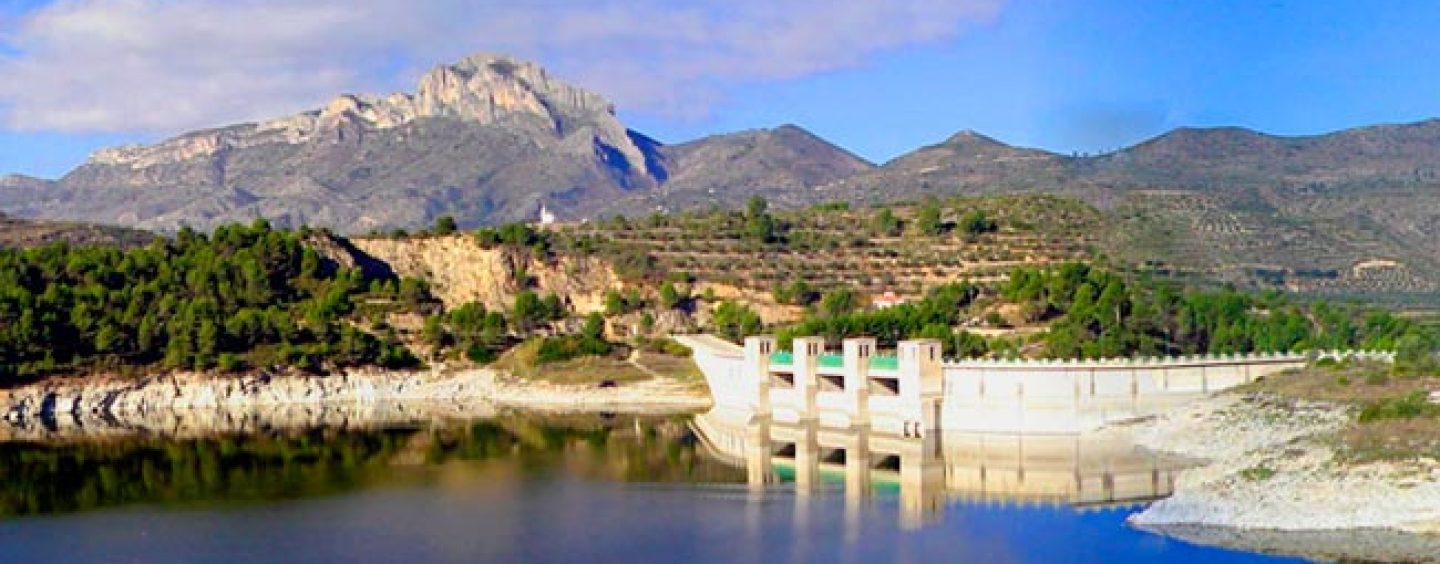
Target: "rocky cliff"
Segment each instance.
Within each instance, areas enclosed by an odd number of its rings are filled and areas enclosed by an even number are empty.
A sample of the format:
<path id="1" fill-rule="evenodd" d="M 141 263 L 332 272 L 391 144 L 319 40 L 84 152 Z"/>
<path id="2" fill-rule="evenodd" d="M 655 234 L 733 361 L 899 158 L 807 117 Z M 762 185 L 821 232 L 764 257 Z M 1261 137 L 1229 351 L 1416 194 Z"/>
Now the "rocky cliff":
<path id="1" fill-rule="evenodd" d="M 537 258 L 526 249 L 482 248 L 471 235 L 461 235 L 401 238 L 354 238 L 349 241 L 360 255 L 342 256 L 341 261 L 370 260 L 381 262 L 396 275 L 423 279 L 429 282 L 433 293 L 450 308 L 472 302 L 480 302 L 490 309 L 506 310 L 512 305 L 516 294 L 527 288 L 542 295 L 554 293 L 579 314 L 604 310 L 604 296 L 610 288 L 623 289 L 623 284 L 610 265 L 601 259 L 568 256 Z"/>

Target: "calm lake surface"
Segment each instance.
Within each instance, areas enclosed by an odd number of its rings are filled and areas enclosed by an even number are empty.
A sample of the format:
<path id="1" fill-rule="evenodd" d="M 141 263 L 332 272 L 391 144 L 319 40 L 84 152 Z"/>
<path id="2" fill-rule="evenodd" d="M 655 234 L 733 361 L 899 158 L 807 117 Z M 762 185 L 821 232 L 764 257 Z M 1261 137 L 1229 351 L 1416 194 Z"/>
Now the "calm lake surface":
<path id="1" fill-rule="evenodd" d="M 877 562 L 1281 562 L 1289 560 L 1188 544 L 1128 528 L 1123 520 L 1154 493 L 1167 493 L 1172 464 L 1124 449 L 1057 438 L 939 437 L 926 441 L 835 435 L 804 428 L 758 427 L 713 416 L 659 418 L 503 415 L 479 421 L 357 430 L 320 429 L 185 439 L 132 437 L 0 443 L 0 562 L 477 562 Z"/>

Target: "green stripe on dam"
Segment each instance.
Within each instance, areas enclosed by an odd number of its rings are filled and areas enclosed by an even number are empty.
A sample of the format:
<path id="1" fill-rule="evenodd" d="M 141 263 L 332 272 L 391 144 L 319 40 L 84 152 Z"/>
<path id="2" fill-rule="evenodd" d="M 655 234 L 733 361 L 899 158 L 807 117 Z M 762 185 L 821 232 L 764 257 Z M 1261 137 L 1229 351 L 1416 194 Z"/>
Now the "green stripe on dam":
<path id="1" fill-rule="evenodd" d="M 898 357 L 891 355 L 878 355 L 871 358 L 871 369 L 898 371 Z M 822 354 L 817 357 L 817 366 L 824 368 L 842 368 L 844 364 L 843 354 Z M 794 354 L 790 351 L 780 351 L 770 354 L 769 359 L 770 364 L 788 366 L 794 364 Z"/>

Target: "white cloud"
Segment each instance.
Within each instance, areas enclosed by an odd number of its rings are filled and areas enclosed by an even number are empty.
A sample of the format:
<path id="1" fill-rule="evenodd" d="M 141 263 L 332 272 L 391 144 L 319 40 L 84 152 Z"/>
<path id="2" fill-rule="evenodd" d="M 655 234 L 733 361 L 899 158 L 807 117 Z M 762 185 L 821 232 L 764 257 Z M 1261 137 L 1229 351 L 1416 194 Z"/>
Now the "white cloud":
<path id="1" fill-rule="evenodd" d="M 604 94 L 626 109 L 681 116 L 702 115 L 731 88 L 748 83 L 790 79 L 859 65 L 878 52 L 950 39 L 968 26 L 993 20 L 1004 0 L 732 0 L 712 3 L 677 0 L 623 0 L 474 2 L 458 0 L 61 0 L 0 23 L 0 121 L 13 130 L 165 132 L 275 116 L 317 106 L 338 92 L 409 90 L 424 68 L 477 51 L 503 52 L 540 61 L 563 77 Z"/>

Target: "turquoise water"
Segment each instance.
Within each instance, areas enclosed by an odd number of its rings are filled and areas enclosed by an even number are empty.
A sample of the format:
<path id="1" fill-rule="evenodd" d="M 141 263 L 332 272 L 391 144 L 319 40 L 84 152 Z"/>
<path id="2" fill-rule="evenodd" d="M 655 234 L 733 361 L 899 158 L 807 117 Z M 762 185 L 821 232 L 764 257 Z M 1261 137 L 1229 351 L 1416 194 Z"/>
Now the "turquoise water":
<path id="1" fill-rule="evenodd" d="M 861 503 L 846 498 L 842 479 L 824 478 L 811 491 L 796 490 L 792 470 L 776 469 L 774 482 L 760 487 L 747 485 L 747 471 L 709 455 L 682 419 L 508 417 L 480 422 L 358 431 L 315 430 L 186 440 L 134 439 L 66 444 L 0 444 L 0 561 L 71 562 L 614 562 L 1279 562 L 1276 558 L 1193 545 L 1127 528 L 1122 521 L 1136 508 L 1079 510 L 1065 504 L 948 501 L 923 524 L 905 522 L 897 488 L 880 485 Z"/>

